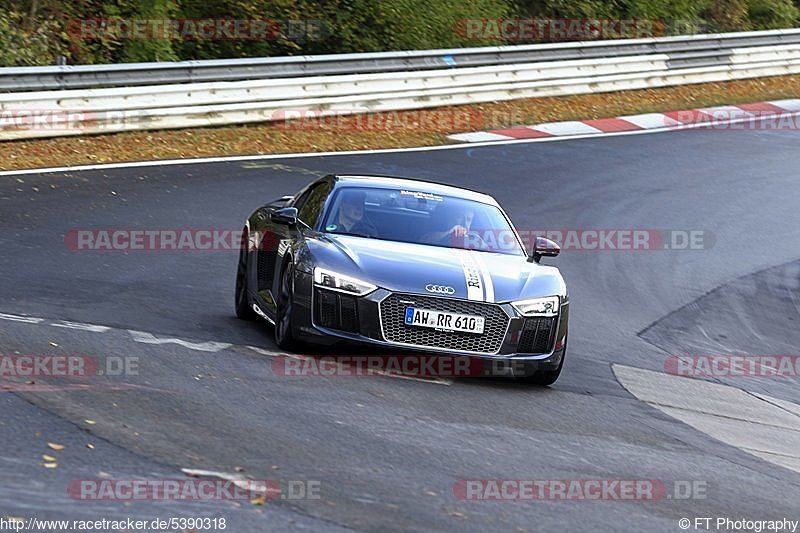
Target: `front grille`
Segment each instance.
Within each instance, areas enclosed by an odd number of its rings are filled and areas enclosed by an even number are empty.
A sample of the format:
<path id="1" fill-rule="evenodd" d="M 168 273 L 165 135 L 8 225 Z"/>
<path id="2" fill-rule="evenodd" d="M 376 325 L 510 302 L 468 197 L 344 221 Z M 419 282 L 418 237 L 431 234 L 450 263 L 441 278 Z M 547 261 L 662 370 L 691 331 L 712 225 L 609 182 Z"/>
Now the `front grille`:
<path id="1" fill-rule="evenodd" d="M 509 318 L 499 305 L 455 299 L 403 294 L 391 294 L 380 303 L 381 321 L 385 341 L 451 350 L 492 354 L 499 351 L 508 326 Z M 468 333 L 444 331 L 415 326 L 409 326 L 404 323 L 405 312 L 407 307 L 412 307 L 470 315 L 479 315 L 485 317 L 484 333 L 480 335 Z"/>
<path id="2" fill-rule="evenodd" d="M 346 295 L 331 291 L 315 289 L 315 321 L 318 326 L 354 333 L 358 333 L 360 328 L 358 315 L 357 302 L 355 297 Z"/>
<path id="3" fill-rule="evenodd" d="M 556 317 L 537 317 L 533 318 L 526 318 L 523 327 L 518 346 L 517 353 L 530 353 L 534 354 L 547 353 L 551 351 L 552 340 L 556 321 Z"/>

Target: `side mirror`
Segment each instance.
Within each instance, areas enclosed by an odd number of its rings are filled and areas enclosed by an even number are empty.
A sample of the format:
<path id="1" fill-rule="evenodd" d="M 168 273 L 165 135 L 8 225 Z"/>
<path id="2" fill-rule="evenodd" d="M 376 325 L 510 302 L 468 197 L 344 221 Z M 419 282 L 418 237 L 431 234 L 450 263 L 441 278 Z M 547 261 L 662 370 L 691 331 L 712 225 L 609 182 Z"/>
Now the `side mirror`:
<path id="1" fill-rule="evenodd" d="M 528 258 L 528 262 L 534 262 L 539 263 L 542 257 L 546 256 L 549 257 L 554 257 L 559 255 L 561 249 L 559 245 L 554 241 L 538 235 L 535 239 L 533 249 Z"/>
<path id="2" fill-rule="evenodd" d="M 294 226 L 298 223 L 298 210 L 294 207 L 286 207 L 273 211 L 270 216 L 271 221 L 281 225 Z"/>

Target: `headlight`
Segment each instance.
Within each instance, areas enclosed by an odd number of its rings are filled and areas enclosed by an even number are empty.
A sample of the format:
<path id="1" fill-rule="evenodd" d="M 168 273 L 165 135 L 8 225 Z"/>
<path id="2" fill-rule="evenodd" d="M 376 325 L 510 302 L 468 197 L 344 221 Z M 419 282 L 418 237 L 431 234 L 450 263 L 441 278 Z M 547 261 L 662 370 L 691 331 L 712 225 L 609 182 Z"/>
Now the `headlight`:
<path id="1" fill-rule="evenodd" d="M 560 301 L 558 296 L 552 296 L 550 297 L 538 298 L 512 302 L 512 306 L 520 313 L 524 316 L 539 316 L 552 317 L 558 315 Z"/>
<path id="2" fill-rule="evenodd" d="M 360 296 L 367 294 L 375 290 L 376 286 L 352 277 L 343 275 L 332 271 L 316 267 L 314 270 L 314 280 L 316 285 L 330 289 Z"/>

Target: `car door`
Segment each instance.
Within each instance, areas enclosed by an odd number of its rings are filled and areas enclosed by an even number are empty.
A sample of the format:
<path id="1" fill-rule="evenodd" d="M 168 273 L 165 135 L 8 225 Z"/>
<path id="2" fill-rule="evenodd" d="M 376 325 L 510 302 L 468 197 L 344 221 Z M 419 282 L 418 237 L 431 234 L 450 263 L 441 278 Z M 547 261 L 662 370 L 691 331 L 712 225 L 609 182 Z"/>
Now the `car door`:
<path id="1" fill-rule="evenodd" d="M 299 194 L 288 206 L 297 208 L 299 223 L 294 227 L 273 222 L 269 216 L 273 210 L 266 206 L 260 211 L 259 222 L 261 233 L 261 245 L 258 250 L 256 263 L 257 281 L 257 294 L 269 310 L 274 312 L 276 308 L 274 296 L 277 292 L 281 274 L 292 255 L 292 251 L 301 247 L 304 237 L 316 224 L 331 188 L 331 180 L 327 177 L 312 184 Z"/>

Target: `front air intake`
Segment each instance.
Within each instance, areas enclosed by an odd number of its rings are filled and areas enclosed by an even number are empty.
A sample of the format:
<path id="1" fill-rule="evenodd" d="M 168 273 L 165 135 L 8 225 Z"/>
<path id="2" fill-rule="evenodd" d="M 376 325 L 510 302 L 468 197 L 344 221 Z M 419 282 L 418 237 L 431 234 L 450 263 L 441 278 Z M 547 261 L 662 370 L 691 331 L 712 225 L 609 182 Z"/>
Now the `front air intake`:
<path id="1" fill-rule="evenodd" d="M 315 301 L 315 322 L 318 326 L 326 328 L 339 330 L 352 333 L 359 333 L 359 328 L 358 307 L 356 297 L 347 295 L 332 291 L 316 288 L 314 293 Z"/>
<path id="2" fill-rule="evenodd" d="M 556 317 L 535 317 L 531 318 L 526 318 L 523 326 L 517 351 L 519 353 L 542 354 L 551 352 L 552 346 L 552 342 L 554 335 L 556 321 Z"/>

